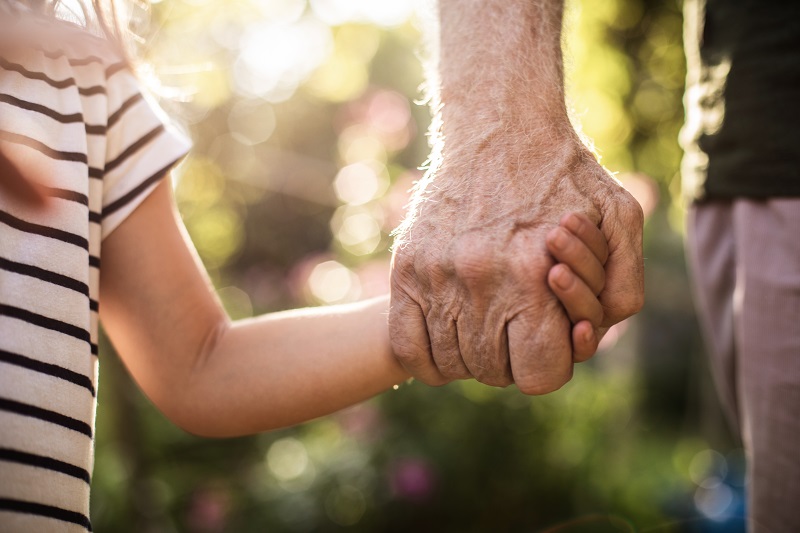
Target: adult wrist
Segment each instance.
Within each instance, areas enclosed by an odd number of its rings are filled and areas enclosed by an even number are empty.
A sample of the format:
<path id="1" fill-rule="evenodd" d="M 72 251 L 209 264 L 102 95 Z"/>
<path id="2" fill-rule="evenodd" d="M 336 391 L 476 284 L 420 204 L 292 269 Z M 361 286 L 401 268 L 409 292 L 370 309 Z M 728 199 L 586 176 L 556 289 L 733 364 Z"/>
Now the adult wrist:
<path id="1" fill-rule="evenodd" d="M 500 167 L 512 163 L 516 165 L 530 164 L 536 167 L 553 160 L 565 161 L 587 151 L 565 114 L 561 116 L 535 113 L 502 113 L 490 116 L 464 108 L 442 113 L 442 123 L 439 141 L 443 166 L 452 170 L 453 166 L 462 164 Z"/>

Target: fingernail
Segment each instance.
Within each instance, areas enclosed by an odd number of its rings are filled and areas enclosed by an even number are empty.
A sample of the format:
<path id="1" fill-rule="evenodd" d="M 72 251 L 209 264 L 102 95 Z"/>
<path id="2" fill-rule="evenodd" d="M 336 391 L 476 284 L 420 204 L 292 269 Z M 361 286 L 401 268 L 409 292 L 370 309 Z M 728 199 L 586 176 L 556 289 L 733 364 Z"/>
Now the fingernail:
<path id="1" fill-rule="evenodd" d="M 568 240 L 566 236 L 563 231 L 557 230 L 551 238 L 551 244 L 554 248 L 558 250 L 562 250 L 566 248 Z"/>
<path id="2" fill-rule="evenodd" d="M 563 290 L 569 289 L 572 284 L 573 279 L 572 278 L 564 267 L 559 265 L 555 267 L 557 269 L 554 281 L 557 286 Z"/>
<path id="3" fill-rule="evenodd" d="M 564 226 L 575 234 L 580 228 L 580 221 L 576 215 L 570 215 L 565 221 Z"/>

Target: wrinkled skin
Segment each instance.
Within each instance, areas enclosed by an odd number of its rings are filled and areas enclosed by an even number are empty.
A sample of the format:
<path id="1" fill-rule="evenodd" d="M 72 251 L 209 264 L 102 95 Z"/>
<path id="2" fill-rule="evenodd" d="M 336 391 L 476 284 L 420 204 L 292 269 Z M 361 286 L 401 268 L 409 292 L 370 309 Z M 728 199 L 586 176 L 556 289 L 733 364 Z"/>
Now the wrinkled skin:
<path id="1" fill-rule="evenodd" d="M 524 394 L 543 394 L 560 388 L 572 377 L 571 322 L 547 284 L 547 276 L 555 261 L 546 249 L 546 236 L 567 212 L 582 213 L 598 226 L 609 243 L 605 285 L 598 296 L 603 308 L 602 328 L 608 327 L 639 311 L 643 304 L 642 212 L 638 203 L 598 163 L 576 139 L 556 145 L 518 142 L 506 135 L 490 139 L 473 149 L 444 150 L 442 164 L 420 183 L 393 255 L 390 331 L 395 356 L 412 375 L 430 385 L 440 385 L 456 379 L 473 377 L 487 385 L 504 386 L 515 383 Z"/>

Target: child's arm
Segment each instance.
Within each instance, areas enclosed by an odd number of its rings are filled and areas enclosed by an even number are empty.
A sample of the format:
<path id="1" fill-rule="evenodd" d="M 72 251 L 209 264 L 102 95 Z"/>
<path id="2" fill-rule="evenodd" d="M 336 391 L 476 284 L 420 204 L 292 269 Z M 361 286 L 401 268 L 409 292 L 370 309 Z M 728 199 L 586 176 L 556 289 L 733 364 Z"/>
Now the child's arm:
<path id="1" fill-rule="evenodd" d="M 232 323 L 220 305 L 174 209 L 168 180 L 164 180 L 115 231 L 103 241 L 100 312 L 103 323 L 125 364 L 141 388 L 168 417 L 188 431 L 205 436 L 234 436 L 297 424 L 360 402 L 409 377 L 390 352 L 387 321 L 388 297 L 352 304 L 281 312 Z M 571 289 L 556 291 L 572 319 L 591 315 L 583 291 Z M 562 259 L 576 271 L 592 279 L 598 273 L 582 270 L 585 254 L 564 254 Z"/>
<path id="2" fill-rule="evenodd" d="M 14 154 L 14 149 L 10 147 L 4 142 L 0 141 L 0 193 L 4 194 L 23 205 L 36 208 L 44 208 L 48 203 L 47 191 L 40 185 L 26 177 L 20 170 L 19 162 L 12 160 L 10 154 Z M 26 165 L 30 167 L 31 163 L 26 161 Z M 32 172 L 29 167 L 27 172 Z"/>
<path id="3" fill-rule="evenodd" d="M 289 311 L 231 323 L 220 305 L 174 209 L 169 182 L 166 178 L 103 243 L 100 310 L 102 321 L 122 359 L 142 389 L 165 414 L 188 431 L 205 436 L 235 436 L 299 423 L 337 410 L 372 396 L 409 377 L 390 353 L 387 322 L 388 297 L 347 305 Z"/>
<path id="4" fill-rule="evenodd" d="M 608 256 L 608 245 L 601 231 L 584 215 L 574 213 L 563 216 L 559 226 L 550 231 L 546 240 L 548 249 L 559 263 L 552 267 L 548 275 L 548 284 L 564 306 L 573 324 L 572 335 L 574 358 L 576 362 L 585 361 L 595 353 L 600 340 L 607 329 L 603 327 L 604 314 L 602 306 L 597 296 L 602 292 L 605 284 L 604 265 Z"/>

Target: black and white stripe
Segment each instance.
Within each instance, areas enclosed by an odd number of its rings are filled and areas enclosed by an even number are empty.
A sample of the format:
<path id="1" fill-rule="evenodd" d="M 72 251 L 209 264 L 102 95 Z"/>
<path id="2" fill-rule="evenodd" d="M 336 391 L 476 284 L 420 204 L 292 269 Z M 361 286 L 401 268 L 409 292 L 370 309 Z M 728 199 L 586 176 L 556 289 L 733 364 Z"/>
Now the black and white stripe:
<path id="1" fill-rule="evenodd" d="M 5 146 L 18 150 L 48 173 L 37 177 L 51 197 L 51 211 L 42 213 L 13 204 L 0 194 L 0 420 L 13 431 L 0 431 L 0 515 L 14 513 L 14 523 L 31 519 L 25 530 L 55 529 L 46 521 L 58 522 L 58 530 L 91 531 L 88 504 L 96 391 L 98 341 L 99 281 L 102 239 L 127 217 L 186 151 L 189 143 L 162 120 L 141 91 L 139 84 L 108 43 L 72 26 L 53 22 L 53 34 L 39 32 L 30 43 L 0 57 L 0 138 Z M 33 492 L 23 492 L 27 480 L 47 480 Z"/>

